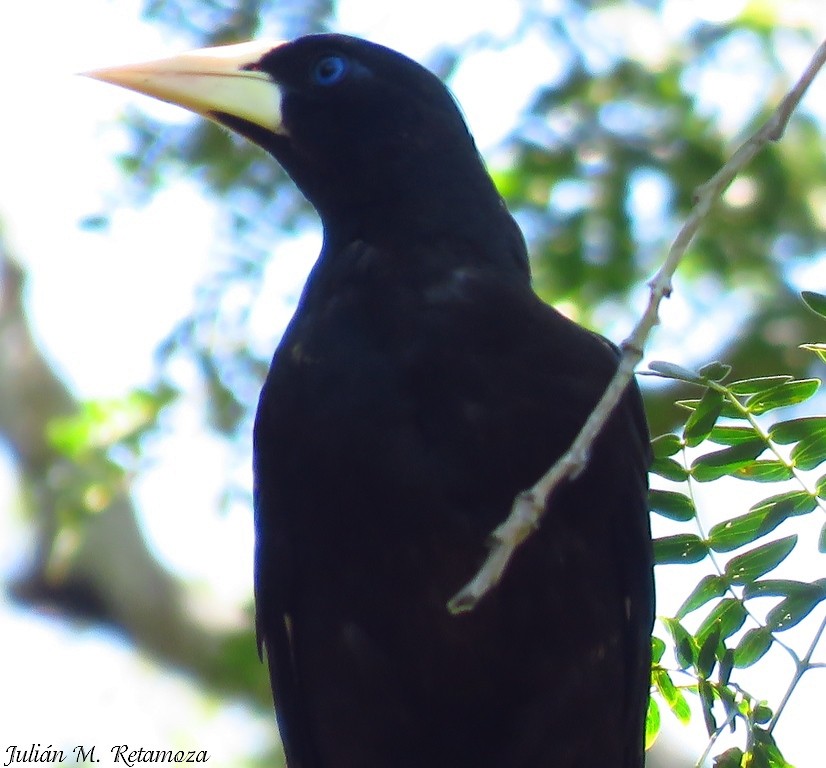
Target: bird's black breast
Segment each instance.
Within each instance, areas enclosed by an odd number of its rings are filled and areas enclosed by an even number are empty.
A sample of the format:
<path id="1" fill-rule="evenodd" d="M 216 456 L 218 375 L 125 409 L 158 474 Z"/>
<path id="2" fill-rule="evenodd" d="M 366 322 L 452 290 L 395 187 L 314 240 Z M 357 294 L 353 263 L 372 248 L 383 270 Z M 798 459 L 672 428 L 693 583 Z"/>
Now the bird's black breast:
<path id="1" fill-rule="evenodd" d="M 382 253 L 358 244 L 332 290 L 311 279 L 298 311 L 277 352 L 261 398 L 256 425 L 257 606 L 259 630 L 267 647 L 290 765 L 366 768 L 385 766 L 572 766 L 636 767 L 623 733 L 638 726 L 639 713 L 624 712 L 646 657 L 650 618 L 643 426 L 627 406 L 597 446 L 585 476 L 559 493 L 539 534 L 524 546 L 500 587 L 469 616 L 450 616 L 445 604 L 481 564 L 489 531 L 506 516 L 515 493 L 531 484 L 568 445 L 612 374 L 617 360 L 608 345 L 543 305 L 522 280 L 466 268 L 450 269 L 427 280 L 388 279 Z M 595 741 L 584 720 L 602 716 L 622 721 Z M 596 686 L 610 691 L 600 698 L 588 692 Z"/>

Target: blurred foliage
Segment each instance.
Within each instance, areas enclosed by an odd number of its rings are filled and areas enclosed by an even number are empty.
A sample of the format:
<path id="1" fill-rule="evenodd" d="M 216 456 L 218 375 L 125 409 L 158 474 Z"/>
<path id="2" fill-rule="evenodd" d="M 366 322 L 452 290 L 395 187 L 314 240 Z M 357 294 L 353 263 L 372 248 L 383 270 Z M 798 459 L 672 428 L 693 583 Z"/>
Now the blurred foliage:
<path id="1" fill-rule="evenodd" d="M 651 363 L 652 373 L 681 380 L 701 390 L 698 398 L 677 402 L 683 415 L 680 430 L 662 435 L 653 441 L 655 458 L 652 472 L 659 480 L 650 494 L 652 512 L 677 524 L 675 533 L 654 540 L 658 566 L 707 563 L 710 572 L 697 582 L 673 617 L 660 617 L 670 642 L 653 637 L 652 697 L 648 725 L 649 740 L 655 738 L 660 722 L 659 703 L 663 702 L 680 721 L 687 722 L 692 715 L 683 691 L 697 695 L 709 737 L 707 756 L 722 733 L 744 726 L 743 744 L 716 755 L 716 768 L 789 768 L 772 734 L 787 703 L 804 674 L 820 666 L 812 656 L 826 628 L 826 617 L 816 611 L 826 599 L 826 577 L 808 581 L 767 576 L 796 552 L 826 554 L 826 523 L 812 519 L 814 513 L 826 514 L 826 415 L 801 415 L 800 406 L 818 394 L 822 381 L 781 375 L 728 381 L 732 367 L 715 361 L 695 373 L 668 363 Z M 783 486 L 752 504 L 743 515 L 709 509 L 702 515 L 695 502 L 696 484 L 716 481 L 731 477 L 750 484 Z M 783 649 L 793 661 L 793 671 L 783 698 L 771 705 L 739 682 L 737 671 L 758 664 L 773 646 Z M 803 622 L 810 632 L 804 652 L 793 649 L 781 634 Z M 826 296 L 807 291 L 805 301 L 815 314 L 826 320 Z M 807 518 L 818 525 L 803 528 L 804 535 L 788 532 L 794 518 Z M 668 646 L 673 653 L 675 667 L 662 661 Z M 775 411 L 792 409 L 792 418 L 777 417 Z M 694 627 L 690 632 L 685 621 L 691 615 Z M 783 526 L 788 535 L 773 534 Z M 765 608 L 765 598 L 771 598 L 771 607 Z M 707 530 L 709 517 L 716 522 Z"/>
<path id="2" fill-rule="evenodd" d="M 129 480 L 141 467 L 142 439 L 157 428 L 160 411 L 173 400 L 177 393 L 162 382 L 155 390 L 135 390 L 119 400 L 97 400 L 84 403 L 73 414 L 49 419 L 45 436 L 52 450 L 67 460 L 71 469 L 56 473 L 52 481 L 57 489 L 55 514 L 61 529 L 79 531 L 87 515 L 101 513 L 109 508 L 118 494 L 128 494 Z M 53 566 L 57 558 L 51 557 Z"/>

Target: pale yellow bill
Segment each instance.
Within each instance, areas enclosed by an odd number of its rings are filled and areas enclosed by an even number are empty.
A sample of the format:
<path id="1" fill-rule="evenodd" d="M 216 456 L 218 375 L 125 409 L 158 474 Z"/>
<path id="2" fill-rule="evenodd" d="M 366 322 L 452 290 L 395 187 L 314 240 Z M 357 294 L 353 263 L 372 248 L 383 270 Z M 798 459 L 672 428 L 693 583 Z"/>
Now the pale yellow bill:
<path id="1" fill-rule="evenodd" d="M 278 85 L 265 73 L 244 68 L 255 64 L 266 54 L 282 43 L 275 42 L 253 41 L 245 43 L 194 50 L 168 58 L 95 70 L 82 73 L 86 76 L 120 86 L 182 107 L 211 119 L 216 119 L 216 114 L 223 113 L 249 122 L 278 134 L 282 128 L 281 95 Z"/>

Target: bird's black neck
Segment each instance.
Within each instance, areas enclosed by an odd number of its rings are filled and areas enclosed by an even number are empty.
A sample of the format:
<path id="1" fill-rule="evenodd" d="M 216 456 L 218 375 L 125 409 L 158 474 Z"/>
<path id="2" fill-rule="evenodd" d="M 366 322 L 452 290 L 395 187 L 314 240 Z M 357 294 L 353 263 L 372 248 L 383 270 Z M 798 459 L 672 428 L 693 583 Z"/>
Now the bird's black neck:
<path id="1" fill-rule="evenodd" d="M 384 252 L 403 255 L 417 253 L 419 258 L 428 250 L 440 253 L 444 270 L 466 267 L 494 268 L 529 279 L 527 250 L 520 229 L 510 214 L 478 157 L 468 158 L 463 167 L 452 157 L 424 164 L 410 164 L 401 175 L 395 168 L 392 176 L 403 183 L 355 185 L 347 202 L 338 199 L 335 209 L 321 211 L 327 245 L 333 251 L 344 249 L 352 242 L 361 241 Z"/>

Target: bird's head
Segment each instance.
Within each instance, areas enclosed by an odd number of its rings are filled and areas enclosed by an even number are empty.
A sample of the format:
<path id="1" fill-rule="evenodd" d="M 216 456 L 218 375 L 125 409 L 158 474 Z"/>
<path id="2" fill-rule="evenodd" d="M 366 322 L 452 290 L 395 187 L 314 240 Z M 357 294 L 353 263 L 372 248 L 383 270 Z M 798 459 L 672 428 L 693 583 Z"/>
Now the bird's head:
<path id="1" fill-rule="evenodd" d="M 311 35 L 280 44 L 254 42 L 200 50 L 167 59 L 94 71 L 88 75 L 185 107 L 242 134 L 274 155 L 319 212 L 326 226 L 356 228 L 346 236 L 359 236 L 383 226 L 397 232 L 427 224 L 432 229 L 449 212 L 451 219 L 491 217 L 491 209 L 504 209 L 482 164 L 461 113 L 447 88 L 427 69 L 393 50 L 356 38 L 336 34 Z M 410 221 L 396 221 L 401 211 Z"/>

